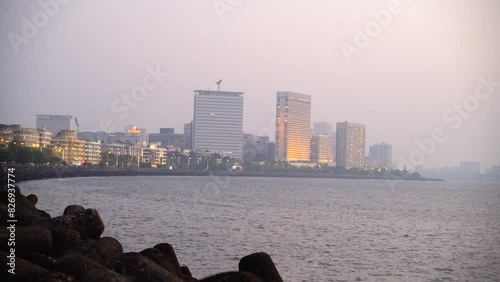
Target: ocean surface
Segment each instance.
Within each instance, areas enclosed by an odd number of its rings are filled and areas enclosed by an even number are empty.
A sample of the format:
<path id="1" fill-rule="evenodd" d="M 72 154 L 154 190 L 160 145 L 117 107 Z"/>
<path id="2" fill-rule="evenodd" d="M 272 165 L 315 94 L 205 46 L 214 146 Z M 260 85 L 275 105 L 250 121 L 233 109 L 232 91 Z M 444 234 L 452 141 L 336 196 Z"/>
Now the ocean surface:
<path id="1" fill-rule="evenodd" d="M 105 224 L 104 236 L 113 236 L 122 243 L 125 251 L 139 251 L 163 242 L 172 244 L 182 265 L 188 265 L 194 277 L 200 278 L 223 271 L 237 270 L 239 259 L 251 253 L 263 251 L 269 253 L 285 281 L 500 281 L 500 183 L 448 182 L 428 182 L 369 180 L 222 177 L 141 177 L 105 177 L 54 179 L 24 182 L 20 184 L 23 194 L 35 193 L 39 199 L 37 207 L 46 211 L 54 217 L 62 214 L 65 207 L 71 204 L 78 204 L 98 210 Z"/>

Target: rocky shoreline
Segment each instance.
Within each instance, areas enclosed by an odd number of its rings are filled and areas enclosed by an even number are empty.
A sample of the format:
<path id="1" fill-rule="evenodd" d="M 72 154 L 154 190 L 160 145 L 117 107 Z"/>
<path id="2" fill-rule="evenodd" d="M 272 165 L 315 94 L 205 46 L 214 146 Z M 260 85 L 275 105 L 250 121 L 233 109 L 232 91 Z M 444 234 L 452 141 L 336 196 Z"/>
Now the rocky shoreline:
<path id="1" fill-rule="evenodd" d="M 282 279 L 269 255 L 263 252 L 251 254 L 241 259 L 237 271 L 224 272 L 198 280 L 192 276 L 189 268 L 178 261 L 173 247 L 167 243 L 161 243 L 141 251 L 124 253 L 121 243 L 113 237 L 102 237 L 105 226 L 97 210 L 85 208 L 79 205 L 69 205 L 64 211 L 63 215 L 53 218 L 46 212 L 35 208 L 38 200 L 36 195 L 23 196 L 18 186 L 10 189 L 0 188 L 0 237 L 1 241 L 0 256 L 1 281 L 68 281 L 165 281 L 180 282 L 184 281 L 217 282 L 245 281 L 250 282 L 280 282 Z M 15 198 L 15 218 L 10 217 L 12 204 L 11 198 Z M 11 232 L 13 225 L 15 232 Z"/>

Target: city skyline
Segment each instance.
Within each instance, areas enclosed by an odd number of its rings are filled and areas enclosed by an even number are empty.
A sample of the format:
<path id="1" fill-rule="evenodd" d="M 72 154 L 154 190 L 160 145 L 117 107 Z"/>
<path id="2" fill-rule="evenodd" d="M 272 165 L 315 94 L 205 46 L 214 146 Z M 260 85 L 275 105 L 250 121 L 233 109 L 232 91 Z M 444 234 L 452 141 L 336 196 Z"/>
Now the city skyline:
<path id="1" fill-rule="evenodd" d="M 182 132 L 184 124 L 192 119 L 191 89 L 217 89 L 216 81 L 223 79 L 220 90 L 239 89 L 245 92 L 243 131 L 274 138 L 274 96 L 277 90 L 287 89 L 312 95 L 313 99 L 311 121 L 337 122 L 346 120 L 366 124 L 370 131 L 366 144 L 384 141 L 393 145 L 393 161 L 423 158 L 425 167 L 453 166 L 463 160 L 478 161 L 486 168 L 500 163 L 500 133 L 494 129 L 500 117 L 499 89 L 493 84 L 500 80 L 500 39 L 495 27 L 500 25 L 498 1 L 469 2 L 443 1 L 437 4 L 429 1 L 399 1 L 399 7 L 376 36 L 370 37 L 366 47 L 358 48 L 354 41 L 358 29 L 363 31 L 387 7 L 388 1 L 329 2 L 247 1 L 224 14 L 222 21 L 211 2 L 193 2 L 142 4 L 126 1 L 107 2 L 87 1 L 83 3 L 72 1 L 59 7 L 60 11 L 15 51 L 7 35 L 14 33 L 23 37 L 24 18 L 31 22 L 36 13 L 43 10 L 37 1 L 25 3 L 10 0 L 2 2 L 0 56 L 3 66 L 0 81 L 2 123 L 35 127 L 34 114 L 56 114 L 77 116 L 81 130 L 99 130 L 101 121 L 117 130 L 131 123 L 154 132 L 162 127 L 173 127 L 178 132 Z M 442 129 L 446 141 L 427 146 L 433 150 L 422 150 L 418 144 L 429 143 L 436 129 Z M 487 86 L 494 90 L 487 100 L 474 100 L 476 88 L 483 85 L 482 96 Z M 359 49 L 348 60 L 340 47 L 348 45 Z M 84 21 L 89 13 L 93 14 L 93 22 Z M 109 21 L 109 14 L 115 14 L 117 21 Z"/>

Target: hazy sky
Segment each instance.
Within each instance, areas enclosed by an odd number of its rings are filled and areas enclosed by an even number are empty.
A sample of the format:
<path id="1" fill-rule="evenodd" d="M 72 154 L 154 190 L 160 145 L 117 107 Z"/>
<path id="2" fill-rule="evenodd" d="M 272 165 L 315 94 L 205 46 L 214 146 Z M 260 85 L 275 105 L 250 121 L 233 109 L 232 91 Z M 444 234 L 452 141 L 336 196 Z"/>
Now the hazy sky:
<path id="1" fill-rule="evenodd" d="M 480 82 L 478 76 L 500 82 L 500 1 L 430 1 L 352 1 L 241 0 L 125 1 L 66 0 L 64 5 L 50 0 L 34 1 L 2 0 L 0 7 L 0 96 L 0 123 L 15 123 L 35 127 L 35 114 L 66 114 L 76 116 L 80 123 L 80 130 L 98 130 L 100 121 L 107 118 L 120 131 L 127 123 L 147 128 L 148 132 L 158 132 L 160 127 L 173 127 L 181 133 L 183 123 L 191 121 L 193 112 L 193 89 L 216 89 L 214 82 L 223 78 L 222 90 L 245 91 L 244 132 L 259 134 L 274 132 L 275 99 L 276 91 L 288 90 L 312 95 L 312 122 L 319 121 L 339 122 L 344 120 L 367 124 L 367 145 L 382 141 L 394 145 L 393 159 L 398 162 L 401 157 L 416 160 L 426 152 L 413 141 L 431 138 L 436 127 L 442 129 L 440 140 L 446 139 L 424 157 L 424 166 L 458 165 L 461 160 L 480 161 L 483 168 L 500 163 L 500 85 L 479 88 L 480 100 L 473 95 Z M 111 108 L 126 105 L 116 99 L 142 88 L 144 78 L 150 90 L 126 115 Z M 160 84 L 148 78 L 147 68 L 156 69 L 170 73 Z M 365 46 L 356 31 L 368 29 L 369 44 Z M 470 103 L 461 115 L 454 112 L 454 104 Z M 348 62 L 340 46 L 348 46 L 353 53 Z M 58 3 L 47 8 L 51 15 L 46 17 L 41 3 Z M 373 24 L 377 13 L 384 26 Z M 36 31 L 28 27 L 32 24 L 38 27 Z"/>

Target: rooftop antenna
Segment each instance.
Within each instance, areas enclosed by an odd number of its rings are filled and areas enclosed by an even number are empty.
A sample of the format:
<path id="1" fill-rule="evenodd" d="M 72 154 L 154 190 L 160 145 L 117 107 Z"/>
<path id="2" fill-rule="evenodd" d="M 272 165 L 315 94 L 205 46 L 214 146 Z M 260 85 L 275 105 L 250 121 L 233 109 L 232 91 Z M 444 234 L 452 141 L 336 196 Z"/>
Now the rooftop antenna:
<path id="1" fill-rule="evenodd" d="M 222 81 L 222 79 L 219 80 L 219 81 L 214 84 L 217 84 L 218 86 L 218 90 L 220 93 L 220 85 Z"/>

